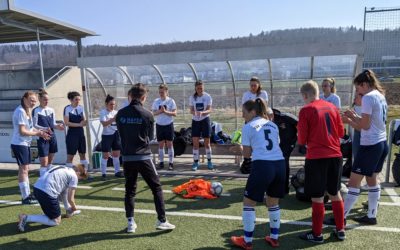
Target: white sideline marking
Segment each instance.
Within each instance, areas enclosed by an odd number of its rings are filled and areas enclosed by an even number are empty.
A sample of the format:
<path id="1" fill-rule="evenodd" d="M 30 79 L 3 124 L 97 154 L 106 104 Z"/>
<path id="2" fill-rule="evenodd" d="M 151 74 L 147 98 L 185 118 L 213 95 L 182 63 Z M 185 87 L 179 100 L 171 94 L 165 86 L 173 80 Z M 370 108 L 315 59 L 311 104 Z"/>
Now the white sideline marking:
<path id="1" fill-rule="evenodd" d="M 113 191 L 125 191 L 125 188 L 121 188 L 115 187 L 117 188 L 112 188 Z M 228 197 L 232 196 L 231 195 L 230 193 L 222 193 L 221 196 Z M 173 193 L 172 190 L 163 190 L 163 193 Z"/>
<path id="2" fill-rule="evenodd" d="M 94 187 L 89 186 L 85 186 L 79 185 L 76 187 L 79 189 L 91 189 Z"/>
<path id="3" fill-rule="evenodd" d="M 384 189 L 389 196 L 392 200 L 394 203 L 399 204 L 400 204 L 400 198 L 396 192 L 394 188 L 384 188 Z"/>
<path id="4" fill-rule="evenodd" d="M 166 215 L 175 216 L 194 217 L 201 218 L 229 220 L 239 221 L 243 220 L 241 216 L 222 215 L 208 214 L 197 213 L 183 212 L 166 212 Z M 389 232 L 400 233 L 400 228 L 387 227 L 369 226 L 361 226 L 357 224 L 352 224 L 345 227 L 357 230 L 363 230 L 374 231 Z M 91 206 L 78 205 L 77 208 L 84 210 L 106 211 L 117 212 L 125 212 L 124 208 L 109 207 Z M 310 222 L 304 221 L 282 220 L 281 221 L 282 224 L 296 225 L 299 226 L 310 226 L 313 224 Z M 142 209 L 135 209 L 135 213 L 152 214 L 156 214 L 156 211 L 152 210 Z M 22 203 L 19 201 L 12 201 L 0 200 L 0 204 L 4 204 L 15 205 Z M 269 219 L 257 218 L 256 221 L 259 222 L 269 222 Z M 39 204 L 34 205 L 39 207 Z M 327 226 L 323 226 L 326 228 Z"/>

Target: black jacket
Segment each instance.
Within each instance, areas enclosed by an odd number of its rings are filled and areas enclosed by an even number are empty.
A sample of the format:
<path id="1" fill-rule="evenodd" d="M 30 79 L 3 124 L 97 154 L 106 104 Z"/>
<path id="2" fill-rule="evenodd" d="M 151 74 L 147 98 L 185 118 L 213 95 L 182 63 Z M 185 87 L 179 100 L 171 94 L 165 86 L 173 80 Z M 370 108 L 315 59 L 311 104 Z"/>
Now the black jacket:
<path id="1" fill-rule="evenodd" d="M 144 108 L 142 104 L 137 100 L 133 100 L 128 106 L 118 111 L 116 118 L 117 127 L 121 138 L 122 147 L 121 151 L 124 161 L 137 161 L 151 159 L 151 151 L 149 143 L 154 137 L 154 118 L 151 112 Z"/>

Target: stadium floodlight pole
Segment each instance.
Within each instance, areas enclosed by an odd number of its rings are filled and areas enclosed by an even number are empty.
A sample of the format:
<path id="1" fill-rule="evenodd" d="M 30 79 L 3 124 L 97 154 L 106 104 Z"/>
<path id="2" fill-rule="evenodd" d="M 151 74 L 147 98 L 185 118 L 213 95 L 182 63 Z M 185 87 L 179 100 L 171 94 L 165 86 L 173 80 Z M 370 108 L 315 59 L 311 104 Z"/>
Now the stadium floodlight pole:
<path id="1" fill-rule="evenodd" d="M 273 78 L 272 69 L 271 60 L 269 59 L 267 59 L 268 68 L 269 72 L 270 79 L 268 80 L 270 80 L 271 98 L 270 98 L 271 100 L 270 105 L 272 110 L 273 106 Z"/>
<path id="2" fill-rule="evenodd" d="M 366 23 L 366 19 L 367 7 L 365 7 L 364 10 L 364 18 L 363 33 L 363 41 L 365 41 L 365 33 Z"/>
<path id="3" fill-rule="evenodd" d="M 311 56 L 310 67 L 310 79 L 313 79 L 314 75 L 314 56 Z"/>
<path id="4" fill-rule="evenodd" d="M 41 49 L 40 38 L 40 34 L 38 26 L 36 29 L 37 42 L 39 55 L 40 68 L 42 84 L 43 89 L 45 89 L 46 86 L 44 76 L 43 61 Z"/>

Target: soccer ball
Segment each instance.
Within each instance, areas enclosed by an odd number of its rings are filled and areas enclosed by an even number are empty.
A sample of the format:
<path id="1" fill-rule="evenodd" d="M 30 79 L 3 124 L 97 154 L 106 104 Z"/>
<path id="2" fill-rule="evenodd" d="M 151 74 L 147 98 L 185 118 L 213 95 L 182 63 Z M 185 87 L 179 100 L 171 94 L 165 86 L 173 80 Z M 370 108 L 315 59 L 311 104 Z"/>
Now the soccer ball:
<path id="1" fill-rule="evenodd" d="M 223 191 L 223 187 L 221 183 L 219 182 L 212 182 L 211 185 L 211 193 L 212 193 L 217 196 L 220 196 L 221 195 Z"/>

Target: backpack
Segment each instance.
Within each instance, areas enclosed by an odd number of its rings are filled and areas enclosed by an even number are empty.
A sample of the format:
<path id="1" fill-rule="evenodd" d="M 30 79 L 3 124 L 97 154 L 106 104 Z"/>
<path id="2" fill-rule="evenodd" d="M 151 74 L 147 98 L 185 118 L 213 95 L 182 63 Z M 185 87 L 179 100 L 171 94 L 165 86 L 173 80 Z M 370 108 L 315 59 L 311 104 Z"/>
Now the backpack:
<path id="1" fill-rule="evenodd" d="M 400 127 L 399 125 L 394 133 L 392 141 L 392 143 L 396 145 L 396 146 L 400 146 Z"/>

